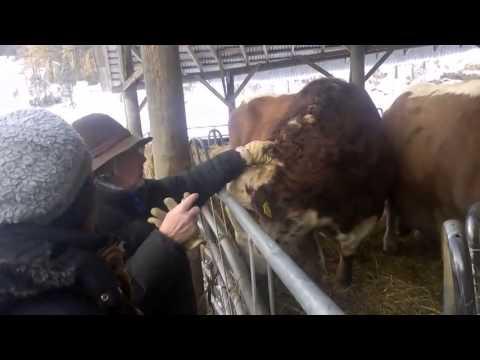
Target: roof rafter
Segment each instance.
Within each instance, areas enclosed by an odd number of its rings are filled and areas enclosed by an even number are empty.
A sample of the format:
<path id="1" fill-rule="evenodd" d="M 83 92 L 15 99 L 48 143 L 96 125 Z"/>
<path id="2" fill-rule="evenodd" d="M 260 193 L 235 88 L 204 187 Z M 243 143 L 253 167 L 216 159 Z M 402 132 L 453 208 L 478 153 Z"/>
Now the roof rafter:
<path id="1" fill-rule="evenodd" d="M 227 90 L 225 82 L 225 71 L 222 60 L 218 53 L 218 47 L 217 49 L 212 46 L 213 45 L 208 45 L 208 47 L 213 57 L 214 57 L 218 64 L 220 70 L 222 85 L 225 97 L 227 93 Z"/>
<path id="2" fill-rule="evenodd" d="M 248 56 L 244 45 L 239 45 L 240 50 L 243 56 L 245 63 L 246 66 L 248 67 L 250 64 Z"/>
<path id="3" fill-rule="evenodd" d="M 187 51 L 195 64 L 198 68 L 201 73 L 204 71 L 201 63 L 195 53 L 194 50 L 191 45 L 187 45 L 186 47 Z"/>

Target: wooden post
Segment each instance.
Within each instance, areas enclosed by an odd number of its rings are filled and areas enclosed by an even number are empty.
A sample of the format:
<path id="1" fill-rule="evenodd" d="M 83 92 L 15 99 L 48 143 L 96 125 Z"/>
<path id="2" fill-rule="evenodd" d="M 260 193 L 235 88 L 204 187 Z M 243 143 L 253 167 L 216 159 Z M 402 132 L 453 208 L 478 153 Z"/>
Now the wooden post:
<path id="1" fill-rule="evenodd" d="M 138 102 L 137 89 L 136 83 L 132 85 L 122 93 L 128 130 L 134 135 L 141 138 L 143 135 L 141 125 L 140 111 Z M 131 52 L 131 45 L 121 45 L 121 57 L 122 77 L 124 82 L 133 74 L 134 70 L 133 62 Z"/>
<path id="2" fill-rule="evenodd" d="M 226 94 L 225 98 L 228 104 L 229 114 L 234 110 L 236 106 L 235 103 L 235 98 L 234 79 L 234 75 L 230 72 L 228 72 L 226 78 Z"/>
<path id="3" fill-rule="evenodd" d="M 144 70 L 144 78 L 148 100 L 151 134 L 153 138 L 153 153 L 156 179 L 168 176 L 176 175 L 190 166 L 190 160 L 182 77 L 178 45 L 143 45 L 142 54 Z M 188 253 L 199 314 L 205 314 L 205 303 L 200 303 L 200 299 L 203 292 L 203 279 L 199 246 Z"/>
<path id="4" fill-rule="evenodd" d="M 350 59 L 350 82 L 351 82 L 364 88 L 365 68 L 365 45 L 351 45 L 350 48 L 351 52 Z"/>
<path id="5" fill-rule="evenodd" d="M 153 139 L 153 149 L 156 179 L 174 175 L 188 168 L 190 164 L 188 138 L 180 62 L 178 46 L 169 45 L 153 46 L 142 46 L 143 56 L 144 76 L 147 96 L 150 121 L 151 135 Z"/>

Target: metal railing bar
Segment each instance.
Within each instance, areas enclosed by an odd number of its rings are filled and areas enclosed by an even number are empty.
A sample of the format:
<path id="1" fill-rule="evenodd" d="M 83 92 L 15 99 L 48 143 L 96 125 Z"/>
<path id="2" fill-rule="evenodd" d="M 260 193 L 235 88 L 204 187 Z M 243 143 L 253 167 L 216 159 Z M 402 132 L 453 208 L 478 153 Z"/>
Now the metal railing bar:
<path id="1" fill-rule="evenodd" d="M 298 266 L 261 228 L 258 224 L 254 222 L 244 208 L 240 205 L 224 190 L 218 195 L 221 199 L 228 207 L 244 230 L 251 238 L 254 243 L 276 274 L 298 302 L 307 314 L 331 314 L 339 315 L 343 313 L 337 305 L 322 291 L 317 286 Z"/>

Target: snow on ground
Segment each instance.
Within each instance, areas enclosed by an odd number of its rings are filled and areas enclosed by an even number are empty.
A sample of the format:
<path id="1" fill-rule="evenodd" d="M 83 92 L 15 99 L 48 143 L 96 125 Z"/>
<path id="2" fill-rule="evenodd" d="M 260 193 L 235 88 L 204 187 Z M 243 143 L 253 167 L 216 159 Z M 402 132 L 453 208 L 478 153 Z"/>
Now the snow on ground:
<path id="1" fill-rule="evenodd" d="M 411 85 L 422 82 L 434 82 L 447 81 L 444 74 L 455 73 L 480 75 L 480 48 L 473 46 L 441 46 L 434 53 L 431 46 L 423 48 L 409 50 L 406 56 L 401 50 L 397 50 L 366 83 L 366 88 L 377 107 L 386 110 L 399 95 Z M 228 108 L 200 83 L 184 84 L 185 104 L 189 136 L 206 136 L 211 127 L 217 127 L 222 133 L 227 134 Z M 95 112 L 107 113 L 125 126 L 126 122 L 121 95 L 102 91 L 100 85 L 90 86 L 85 82 L 78 82 L 74 88 L 73 96 L 74 106 L 64 103 L 58 104 L 48 107 L 49 110 L 59 115 L 70 123 L 82 116 Z M 237 106 L 255 97 L 267 95 L 277 95 L 298 92 L 306 83 L 323 76 L 307 66 L 299 66 L 285 70 L 277 70 L 259 73 L 254 76 L 236 100 Z M 30 108 L 28 86 L 23 70 L 22 60 L 14 61 L 12 57 L 0 57 L 0 115 L 22 108 Z M 349 67 L 348 60 L 333 60 L 320 64 L 335 76 L 348 81 Z M 146 135 L 150 131 L 147 105 L 141 113 L 143 131 Z M 374 54 L 366 57 L 366 72 L 378 60 Z M 210 82 L 219 92 L 223 93 L 221 82 L 218 80 Z M 145 90 L 139 90 L 138 95 L 140 101 L 145 97 Z M 239 76 L 235 80 L 238 87 L 244 77 Z"/>
<path id="2" fill-rule="evenodd" d="M 23 65 L 21 61 L 15 62 L 9 57 L 4 57 L 0 56 L 0 114 L 8 113 L 16 110 L 20 108 L 29 107 L 28 100 L 29 100 L 28 85 L 22 73 L 23 69 Z"/>

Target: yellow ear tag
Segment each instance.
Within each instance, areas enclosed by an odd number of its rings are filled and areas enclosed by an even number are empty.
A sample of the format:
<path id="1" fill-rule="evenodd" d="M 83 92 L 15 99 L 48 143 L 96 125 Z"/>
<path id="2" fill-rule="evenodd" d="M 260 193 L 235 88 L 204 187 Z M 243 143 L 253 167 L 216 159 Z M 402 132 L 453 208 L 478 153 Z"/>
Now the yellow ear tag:
<path id="1" fill-rule="evenodd" d="M 272 218 L 272 215 L 270 207 L 267 201 L 265 201 L 262 206 L 263 211 L 266 216 L 270 218 Z"/>

